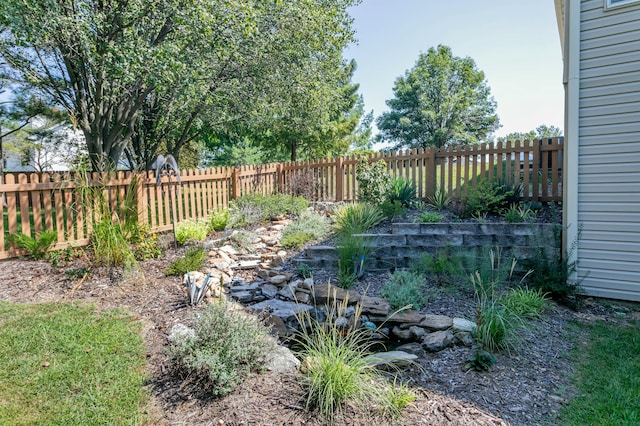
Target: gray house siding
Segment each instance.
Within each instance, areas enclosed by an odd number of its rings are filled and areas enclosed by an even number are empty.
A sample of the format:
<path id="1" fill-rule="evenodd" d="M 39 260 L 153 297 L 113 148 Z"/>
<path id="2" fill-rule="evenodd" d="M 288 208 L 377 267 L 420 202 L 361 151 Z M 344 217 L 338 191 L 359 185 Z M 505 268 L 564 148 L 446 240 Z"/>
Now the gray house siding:
<path id="1" fill-rule="evenodd" d="M 590 295 L 640 301 L 640 3 L 615 9 L 604 10 L 604 0 L 587 0 L 581 2 L 580 25 L 580 79 L 578 133 L 579 138 L 578 159 L 578 220 L 581 230 L 577 256 L 579 268 L 578 273 L 583 289 Z"/>

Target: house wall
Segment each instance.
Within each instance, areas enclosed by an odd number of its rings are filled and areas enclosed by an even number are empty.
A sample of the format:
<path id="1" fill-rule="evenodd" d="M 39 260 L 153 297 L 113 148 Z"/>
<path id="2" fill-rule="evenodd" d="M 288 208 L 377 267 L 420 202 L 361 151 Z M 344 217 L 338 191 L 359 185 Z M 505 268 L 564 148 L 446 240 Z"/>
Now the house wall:
<path id="1" fill-rule="evenodd" d="M 640 3 L 605 10 L 605 0 L 583 0 L 580 4 L 580 40 L 578 122 L 577 221 L 581 228 L 577 254 L 579 270 L 578 276 L 586 293 L 597 296 L 640 301 Z"/>

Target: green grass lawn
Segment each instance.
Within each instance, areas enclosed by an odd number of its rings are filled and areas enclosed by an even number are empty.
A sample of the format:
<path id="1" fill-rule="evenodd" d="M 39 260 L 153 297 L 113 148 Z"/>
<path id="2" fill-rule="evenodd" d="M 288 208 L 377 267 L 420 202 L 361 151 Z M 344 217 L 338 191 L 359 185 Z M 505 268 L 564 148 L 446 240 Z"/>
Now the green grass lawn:
<path id="1" fill-rule="evenodd" d="M 575 382 L 578 394 L 562 411 L 560 417 L 562 425 L 640 425 L 640 322 L 624 326 L 613 323 L 599 321 L 593 324 L 581 326 L 580 333 L 589 333 L 590 341 L 585 347 L 578 348 L 575 355 L 577 363 L 575 371 Z"/>
<path id="2" fill-rule="evenodd" d="M 69 304 L 14 304 L 0 301 L 0 424 L 23 425 L 95 425 L 99 424 L 120 425 L 135 425 L 145 422 L 144 410 L 148 397 L 143 388 L 144 372 L 144 347 L 140 332 L 140 323 L 124 312 L 112 310 L 97 312 L 93 306 Z"/>

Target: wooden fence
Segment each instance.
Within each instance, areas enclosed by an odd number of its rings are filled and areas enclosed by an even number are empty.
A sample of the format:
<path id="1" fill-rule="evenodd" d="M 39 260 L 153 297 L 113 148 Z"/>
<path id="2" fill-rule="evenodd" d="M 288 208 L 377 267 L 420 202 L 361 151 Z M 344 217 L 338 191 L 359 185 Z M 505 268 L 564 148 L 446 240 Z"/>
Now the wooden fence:
<path id="1" fill-rule="evenodd" d="M 88 244 L 97 209 L 96 198 L 101 198 L 113 213 L 125 214 L 129 211 L 137 211 L 138 221 L 147 225 L 155 232 L 171 229 L 171 216 L 178 222 L 206 217 L 213 211 L 228 207 L 231 199 L 253 193 L 269 194 L 277 192 L 293 193 L 315 200 L 342 201 L 355 200 L 358 190 L 356 176 L 357 157 L 347 156 L 331 159 L 234 167 L 181 170 L 181 186 L 173 179 L 164 176 L 159 187 L 153 171 L 136 174 L 130 172 L 98 173 L 82 176 L 71 174 L 5 174 L 0 190 L 4 198 L 0 206 L 0 259 L 15 257 L 23 254 L 7 236 L 20 232 L 32 236 L 44 230 L 55 230 L 59 236 L 56 248 Z M 460 197 L 481 179 L 522 184 L 524 199 L 545 202 L 562 200 L 562 138 L 549 139 L 501 144 L 481 144 L 468 146 L 378 153 L 367 156 L 370 162 L 384 160 L 391 176 L 407 178 L 416 184 L 417 196 L 424 199 L 434 194 L 437 188 L 442 188 L 453 197 Z M 92 199 L 87 199 L 87 188 L 91 189 Z"/>

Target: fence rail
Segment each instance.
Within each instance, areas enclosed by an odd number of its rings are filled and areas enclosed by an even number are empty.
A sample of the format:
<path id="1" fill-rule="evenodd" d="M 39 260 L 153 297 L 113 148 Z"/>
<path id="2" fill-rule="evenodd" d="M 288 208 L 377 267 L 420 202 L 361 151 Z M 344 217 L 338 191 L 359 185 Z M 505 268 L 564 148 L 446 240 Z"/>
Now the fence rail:
<path id="1" fill-rule="evenodd" d="M 153 232 L 171 230 L 171 216 L 177 222 L 205 217 L 213 211 L 228 207 L 231 199 L 253 193 L 269 194 L 277 192 L 301 194 L 314 200 L 347 201 L 356 199 L 358 191 L 356 176 L 358 157 L 346 156 L 340 158 L 234 167 L 221 167 L 180 171 L 181 185 L 169 177 L 163 177 L 158 187 L 154 171 L 138 173 L 120 171 L 116 173 L 93 173 L 89 175 L 32 173 L 6 173 L 0 187 L 3 198 L 0 208 L 0 259 L 24 255 L 7 236 L 20 232 L 32 236 L 44 230 L 55 230 L 59 236 L 56 248 L 88 244 L 96 214 L 96 206 L 83 197 L 82 187 L 99 188 L 111 211 L 121 213 L 135 205 L 139 222 L 148 225 Z M 440 187 L 453 197 L 460 197 L 480 181 L 498 179 L 506 183 L 522 184 L 524 199 L 545 202 L 562 200 L 562 137 L 502 144 L 482 144 L 442 149 L 432 148 L 370 154 L 368 162 L 384 161 L 391 176 L 403 177 L 416 183 L 417 197 L 424 199 L 432 195 Z"/>

